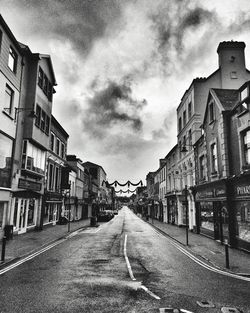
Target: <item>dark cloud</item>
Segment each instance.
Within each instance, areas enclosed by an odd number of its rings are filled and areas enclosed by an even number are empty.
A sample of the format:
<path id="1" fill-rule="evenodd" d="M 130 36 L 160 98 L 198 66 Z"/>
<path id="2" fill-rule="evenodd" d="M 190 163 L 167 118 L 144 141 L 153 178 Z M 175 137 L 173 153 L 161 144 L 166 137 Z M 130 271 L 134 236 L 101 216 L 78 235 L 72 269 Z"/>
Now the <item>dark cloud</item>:
<path id="1" fill-rule="evenodd" d="M 80 54 L 85 55 L 90 51 L 95 40 L 104 36 L 108 26 L 112 27 L 120 17 L 121 11 L 120 7 L 122 2 L 115 0 L 52 0 L 35 1 L 25 0 L 15 1 L 15 5 L 21 14 L 25 15 L 28 27 L 32 23 L 32 30 L 33 34 L 39 35 L 45 38 L 57 38 L 57 39 L 70 41 L 72 45 Z M 11 5 L 7 0 L 3 0 L 1 4 Z M 40 21 L 35 23 L 34 21 Z"/>
<path id="2" fill-rule="evenodd" d="M 143 107 L 147 104 L 146 100 L 138 101 L 132 97 L 132 90 L 130 84 L 124 82 L 120 84 L 110 81 L 109 81 L 106 87 L 99 91 L 94 90 L 94 96 L 88 99 L 88 105 L 83 118 L 83 122 L 84 130 L 90 133 L 96 137 L 102 138 L 107 130 L 109 130 L 115 125 L 119 124 L 124 127 L 128 126 L 138 133 L 142 128 L 142 121 L 139 114 Z"/>
<path id="3" fill-rule="evenodd" d="M 156 49 L 154 53 L 154 59 L 158 59 L 162 67 L 161 66 L 162 73 L 166 76 L 173 74 L 176 70 L 175 61 L 172 56 L 178 56 L 178 62 L 184 61 L 185 55 L 197 45 L 197 41 L 190 42 L 188 48 L 184 49 L 184 43 L 186 39 L 186 35 L 188 31 L 196 32 L 204 25 L 208 25 L 208 30 L 213 31 L 215 27 L 219 24 L 219 19 L 217 15 L 214 11 L 210 11 L 198 6 L 195 8 L 190 0 L 185 0 L 181 1 L 168 1 L 161 3 L 156 13 L 155 12 L 149 16 L 152 22 L 152 28 L 156 35 Z"/>

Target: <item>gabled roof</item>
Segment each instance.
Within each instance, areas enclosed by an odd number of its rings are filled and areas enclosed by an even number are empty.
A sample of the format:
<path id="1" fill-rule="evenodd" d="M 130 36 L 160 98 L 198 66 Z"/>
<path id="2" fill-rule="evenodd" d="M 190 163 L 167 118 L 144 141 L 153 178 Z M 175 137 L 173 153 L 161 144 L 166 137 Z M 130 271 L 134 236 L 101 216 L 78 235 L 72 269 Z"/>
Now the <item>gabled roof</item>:
<path id="1" fill-rule="evenodd" d="M 238 90 L 232 89 L 221 89 L 211 88 L 209 91 L 205 112 L 202 125 L 204 125 L 205 120 L 207 115 L 208 107 L 211 97 L 213 98 L 216 104 L 220 110 L 221 112 L 226 111 L 230 111 L 234 107 L 237 102 L 239 98 L 239 94 Z"/>
<path id="2" fill-rule="evenodd" d="M 59 129 L 63 135 L 67 138 L 69 137 L 68 133 L 66 131 L 62 126 L 56 119 L 52 114 L 51 116 L 51 124 L 52 122 L 55 126 L 55 127 Z"/>
<path id="3" fill-rule="evenodd" d="M 20 53 L 22 53 L 22 50 L 19 44 L 19 43 L 12 32 L 3 18 L 1 14 L 0 15 L 0 26 L 1 24 L 3 28 L 11 39 Z"/>
<path id="4" fill-rule="evenodd" d="M 104 172 L 106 175 L 106 173 L 102 166 L 99 165 L 89 161 L 85 162 L 82 164 L 87 167 L 97 167 L 101 168 Z"/>
<path id="5" fill-rule="evenodd" d="M 53 85 L 56 86 L 57 86 L 57 84 L 54 71 L 52 61 L 50 55 L 45 54 L 35 53 L 34 55 L 38 57 L 39 59 L 46 58 L 48 61 L 52 75 L 53 79 Z"/>

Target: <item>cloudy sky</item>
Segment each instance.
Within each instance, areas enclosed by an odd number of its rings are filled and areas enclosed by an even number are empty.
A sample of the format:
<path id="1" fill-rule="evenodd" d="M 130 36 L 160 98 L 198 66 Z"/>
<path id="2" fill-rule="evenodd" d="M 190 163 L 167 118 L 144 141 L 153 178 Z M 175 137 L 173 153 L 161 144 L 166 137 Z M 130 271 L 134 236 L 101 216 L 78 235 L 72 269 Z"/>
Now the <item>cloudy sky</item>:
<path id="1" fill-rule="evenodd" d="M 144 180 L 147 173 L 157 169 L 159 160 L 176 144 L 176 109 L 184 92 L 189 86 L 193 78 L 207 76 L 219 67 L 216 50 L 220 41 L 231 40 L 246 41 L 246 64 L 250 69 L 250 0 L 244 0 L 77 0 L 45 0 L 41 1 L 23 0 L 0 0 L 0 12 L 18 40 L 28 45 L 32 51 L 51 55 L 58 84 L 53 106 L 53 113 L 70 136 L 68 148 L 68 154 L 75 154 L 84 161 L 88 160 L 102 165 L 107 173 L 110 182 L 116 179 L 124 183 L 129 179 L 133 182 Z"/>

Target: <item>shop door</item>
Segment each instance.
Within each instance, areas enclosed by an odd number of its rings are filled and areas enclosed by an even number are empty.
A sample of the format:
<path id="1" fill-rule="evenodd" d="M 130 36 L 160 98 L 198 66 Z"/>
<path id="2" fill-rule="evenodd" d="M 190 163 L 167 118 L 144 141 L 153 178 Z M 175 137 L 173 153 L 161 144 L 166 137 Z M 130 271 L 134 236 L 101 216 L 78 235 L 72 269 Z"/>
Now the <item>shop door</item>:
<path id="1" fill-rule="evenodd" d="M 214 205 L 214 217 L 215 217 L 214 221 L 215 235 L 215 239 L 223 243 L 224 241 L 224 239 L 228 238 L 228 211 L 224 202 L 215 202 Z"/>
<path id="2" fill-rule="evenodd" d="M 28 213 L 29 199 L 19 199 L 19 217 L 18 234 L 20 234 L 26 232 L 27 224 Z"/>

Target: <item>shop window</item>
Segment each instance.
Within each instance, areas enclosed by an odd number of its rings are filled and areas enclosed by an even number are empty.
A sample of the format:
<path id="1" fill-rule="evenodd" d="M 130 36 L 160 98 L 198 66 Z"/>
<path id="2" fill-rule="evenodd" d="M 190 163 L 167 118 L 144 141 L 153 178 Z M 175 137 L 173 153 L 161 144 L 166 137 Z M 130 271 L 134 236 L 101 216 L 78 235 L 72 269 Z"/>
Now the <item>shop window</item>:
<path id="1" fill-rule="evenodd" d="M 214 231 L 214 221 L 213 206 L 213 202 L 200 202 L 200 210 L 201 214 L 200 219 L 201 217 L 201 227 L 211 231 Z"/>
<path id="2" fill-rule="evenodd" d="M 212 174 L 215 173 L 217 173 L 218 169 L 217 158 L 217 148 L 216 143 L 213 143 L 211 146 L 211 170 Z"/>
<path id="3" fill-rule="evenodd" d="M 4 202 L 0 202 L 0 229 L 4 228 L 3 227 L 3 223 L 4 213 Z"/>
<path id="4" fill-rule="evenodd" d="M 2 133 L 0 133 L 0 187 L 2 187 L 9 188 L 10 186 L 11 177 L 12 157 L 12 153 L 13 141 Z"/>
<path id="5" fill-rule="evenodd" d="M 13 104 L 14 96 L 14 92 L 6 83 L 5 92 L 4 108 L 5 112 L 6 112 L 10 115 L 14 114 L 13 113 Z"/>
<path id="6" fill-rule="evenodd" d="M 54 151 L 54 147 L 55 137 L 53 133 L 51 133 L 50 138 L 50 150 L 53 151 Z"/>
<path id="7" fill-rule="evenodd" d="M 214 104 L 212 101 L 209 105 L 209 121 L 212 122 L 215 120 L 214 111 Z"/>
<path id="8" fill-rule="evenodd" d="M 246 202 L 241 201 L 243 202 L 237 202 L 235 203 L 237 212 L 236 219 L 236 234 L 238 238 L 245 241 L 250 242 L 250 202 L 244 201 Z"/>
<path id="9" fill-rule="evenodd" d="M 250 164 L 250 129 L 244 133 L 243 136 L 243 142 L 244 158 L 244 165 L 245 165 L 249 166 Z"/>
<path id="10" fill-rule="evenodd" d="M 18 60 L 17 54 L 13 48 L 11 47 L 10 46 L 9 53 L 8 66 L 11 70 L 12 72 L 16 73 L 17 65 L 17 58 Z"/>
<path id="11" fill-rule="evenodd" d="M 30 226 L 34 225 L 35 223 L 34 218 L 35 220 L 35 199 L 29 199 L 28 214 L 27 225 Z"/>

